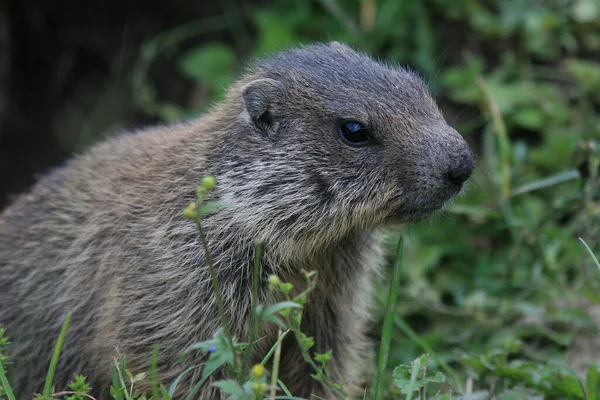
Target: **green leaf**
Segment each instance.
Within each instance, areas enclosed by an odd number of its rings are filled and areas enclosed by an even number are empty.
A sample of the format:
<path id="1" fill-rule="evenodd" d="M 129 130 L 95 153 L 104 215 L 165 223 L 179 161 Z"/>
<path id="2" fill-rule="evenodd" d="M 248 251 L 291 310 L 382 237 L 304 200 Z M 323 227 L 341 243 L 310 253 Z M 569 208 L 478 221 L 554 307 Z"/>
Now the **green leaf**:
<path id="1" fill-rule="evenodd" d="M 111 365 L 110 369 L 112 378 L 112 385 L 110 389 L 111 396 L 115 399 L 118 400 L 124 400 L 124 394 L 123 396 L 124 389 L 121 385 L 117 369 L 115 365 Z"/>
<path id="2" fill-rule="evenodd" d="M 283 302 L 277 303 L 263 310 L 263 315 L 271 315 L 277 313 L 282 310 L 287 309 L 294 309 L 302 308 L 302 306 L 294 302 L 288 301 Z"/>
<path id="3" fill-rule="evenodd" d="M 253 56 L 259 57 L 265 54 L 284 49 L 292 45 L 297 43 L 297 37 L 291 30 L 289 24 L 281 18 L 281 16 L 273 12 L 262 9 L 254 13 L 254 20 L 258 29 L 258 39 Z"/>
<path id="4" fill-rule="evenodd" d="M 332 351 L 331 348 L 328 352 L 324 353 L 318 353 L 314 355 L 315 360 L 321 363 L 325 363 L 331 360 L 332 358 Z"/>
<path id="5" fill-rule="evenodd" d="M 142 381 L 146 378 L 147 374 L 145 373 L 140 373 L 133 376 L 132 375 L 130 382 L 132 383 L 136 383 Z"/>
<path id="6" fill-rule="evenodd" d="M 588 396 L 588 400 L 600 400 L 600 364 L 590 365 L 587 371 L 585 385 L 586 391 Z"/>
<path id="7" fill-rule="evenodd" d="M 278 314 L 283 315 L 285 311 L 290 311 L 288 310 L 302 308 L 302 306 L 294 302 L 286 301 L 288 302 L 281 302 L 271 306 L 263 310 L 261 305 L 259 305 L 256 310 L 259 315 L 260 321 L 264 321 L 273 322 L 284 330 L 288 329 L 286 323 L 280 318 Z"/>
<path id="8" fill-rule="evenodd" d="M 241 385 L 237 382 L 233 380 L 224 380 L 218 381 L 211 385 L 220 388 L 223 393 L 233 395 L 244 397 L 245 393 Z"/>
<path id="9" fill-rule="evenodd" d="M 222 328 L 221 327 L 214 335 L 212 339 L 194 344 L 189 347 L 188 350 L 201 350 L 209 353 L 209 357 L 203 366 L 201 381 L 197 383 L 192 391 L 187 397 L 191 399 L 202 383 L 220 367 L 226 364 L 233 365 L 236 349 L 231 349 L 227 338 L 226 338 Z M 242 344 L 238 343 L 233 346 L 238 348 L 244 345 Z"/>
<path id="10" fill-rule="evenodd" d="M 534 130 L 540 130 L 544 125 L 546 121 L 543 111 L 536 107 L 531 106 L 529 107 L 524 107 L 516 111 L 513 116 L 514 120 L 520 125 L 529 129 Z"/>
<path id="11" fill-rule="evenodd" d="M 201 207 L 199 208 L 198 213 L 201 215 L 214 213 L 224 208 L 227 208 L 231 206 L 231 204 L 226 202 L 218 201 L 210 201 L 212 202 L 207 202 L 203 203 Z"/>
<path id="12" fill-rule="evenodd" d="M 433 377 L 430 377 L 426 378 L 427 382 L 441 383 L 445 382 L 446 378 L 445 377 L 441 372 L 437 372 Z"/>
<path id="13" fill-rule="evenodd" d="M 16 400 L 15 396 L 9 383 L 4 370 L 2 363 L 0 363 L 0 382 L 9 400 Z"/>
<path id="14" fill-rule="evenodd" d="M 222 366 L 226 363 L 231 364 L 233 363 L 233 355 L 223 352 L 215 352 L 210 354 L 209 359 L 205 362 L 204 367 L 202 373 L 202 380 L 206 379 L 215 372 L 218 368 Z"/>
<path id="15" fill-rule="evenodd" d="M 409 392 L 419 390 L 419 388 L 425 386 L 430 383 L 442 383 L 446 381 L 445 377 L 441 372 L 437 372 L 434 376 L 430 377 L 425 376 L 429 358 L 428 354 L 424 354 L 415 360 L 410 366 L 406 365 L 400 365 L 395 368 L 393 372 L 393 376 L 395 384 L 404 394 L 408 394 Z M 414 380 L 414 375 L 416 372 L 416 380 Z M 413 369 L 417 367 L 417 371 Z"/>
<path id="16" fill-rule="evenodd" d="M 195 48 L 186 52 L 180 60 L 180 70 L 187 76 L 207 86 L 216 92 L 220 92 L 231 83 L 235 72 L 236 60 L 236 55 L 231 47 L 221 44 L 208 44 L 204 46 Z"/>
<path id="17" fill-rule="evenodd" d="M 172 395 L 169 392 L 165 387 L 165 386 L 161 384 L 160 386 L 160 390 L 162 397 L 162 399 L 160 400 L 170 400 L 172 399 Z"/>

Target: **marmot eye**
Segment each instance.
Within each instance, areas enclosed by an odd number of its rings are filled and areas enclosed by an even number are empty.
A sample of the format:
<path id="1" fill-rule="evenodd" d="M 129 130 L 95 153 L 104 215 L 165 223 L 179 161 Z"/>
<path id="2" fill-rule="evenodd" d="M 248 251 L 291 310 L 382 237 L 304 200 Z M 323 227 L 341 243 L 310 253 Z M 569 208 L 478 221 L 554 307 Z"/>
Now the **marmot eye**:
<path id="1" fill-rule="evenodd" d="M 354 121 L 349 121 L 341 123 L 339 130 L 341 137 L 346 144 L 356 147 L 365 146 L 373 143 L 373 139 L 369 130 L 362 124 L 358 122 Z"/>

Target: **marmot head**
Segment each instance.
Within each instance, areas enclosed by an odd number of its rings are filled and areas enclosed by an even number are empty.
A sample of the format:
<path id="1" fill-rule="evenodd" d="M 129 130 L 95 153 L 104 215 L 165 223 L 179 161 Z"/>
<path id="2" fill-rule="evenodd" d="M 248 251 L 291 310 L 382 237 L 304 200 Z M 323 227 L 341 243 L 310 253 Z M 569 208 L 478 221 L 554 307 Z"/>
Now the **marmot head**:
<path id="1" fill-rule="evenodd" d="M 334 42 L 284 51 L 254 65 L 243 79 L 228 92 L 228 104 L 238 104 L 236 119 L 228 123 L 228 135 L 221 144 L 215 171 L 226 201 L 239 205 L 236 218 L 244 215 L 260 227 L 257 231 L 268 236 L 285 231 L 300 234 L 340 235 L 352 229 L 363 229 L 391 222 L 414 222 L 441 208 L 445 202 L 460 192 L 476 164 L 473 153 L 460 135 L 446 123 L 423 81 L 412 71 L 378 62 L 340 43 Z"/>

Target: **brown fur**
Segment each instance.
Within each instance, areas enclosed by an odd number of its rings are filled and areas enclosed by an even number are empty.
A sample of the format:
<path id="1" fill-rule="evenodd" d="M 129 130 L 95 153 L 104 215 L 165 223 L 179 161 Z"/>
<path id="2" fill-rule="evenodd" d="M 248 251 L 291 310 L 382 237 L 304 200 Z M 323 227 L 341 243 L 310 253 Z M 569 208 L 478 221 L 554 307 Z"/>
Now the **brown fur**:
<path id="1" fill-rule="evenodd" d="M 159 368 L 161 381 L 167 384 L 188 367 L 202 361 L 195 353 L 180 363 L 179 358 L 189 345 L 210 338 L 220 325 L 195 225 L 181 217 L 181 212 L 194 197 L 194 189 L 204 175 L 213 175 L 219 184 L 210 197 L 231 203 L 229 208 L 206 217 L 204 224 L 233 333 L 243 341 L 248 338 L 254 238 L 265 240 L 261 300 L 271 300 L 263 278 L 274 272 L 287 281 L 300 282 L 302 269 L 319 271 L 318 286 L 306 307 L 302 328 L 316 340 L 314 351 L 333 349 L 332 374 L 352 396 L 359 394 L 367 343 L 365 338 L 373 280 L 383 262 L 379 229 L 389 223 L 415 222 L 439 208 L 459 191 L 473 168 L 473 155 L 462 138 L 446 123 L 418 75 L 404 69 L 383 65 L 336 42 L 286 51 L 257 64 L 229 90 L 225 100 L 206 115 L 190 122 L 156 127 L 106 140 L 40 180 L 30 192 L 19 197 L 0 217 L 0 326 L 6 326 L 12 340 L 10 373 L 17 391 L 23 398 L 41 389 L 51 350 L 67 311 L 74 313 L 55 383 L 62 388 L 75 372 L 88 375 L 96 395 L 106 395 L 109 384 L 109 364 L 115 348 L 127 356 L 131 371 L 147 371 L 153 344 L 160 344 Z M 281 377 L 295 395 L 308 397 L 311 392 L 331 398 L 312 380 L 295 344 L 287 343 L 282 356 Z M 378 141 L 366 147 L 350 147 L 339 138 L 338 126 L 345 117 L 367 124 Z M 276 341 L 276 330 L 265 329 L 256 360 Z M 184 396 L 198 376 L 197 372 L 181 383 L 177 393 Z M 205 400 L 216 398 L 215 390 L 204 386 L 197 398 Z"/>

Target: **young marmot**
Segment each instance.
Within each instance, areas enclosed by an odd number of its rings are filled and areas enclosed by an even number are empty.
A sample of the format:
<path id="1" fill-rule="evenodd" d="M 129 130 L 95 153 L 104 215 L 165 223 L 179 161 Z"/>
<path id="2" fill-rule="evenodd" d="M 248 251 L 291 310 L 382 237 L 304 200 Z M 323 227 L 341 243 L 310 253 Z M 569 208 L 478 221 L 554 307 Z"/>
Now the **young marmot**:
<path id="1" fill-rule="evenodd" d="M 178 359 L 190 344 L 210 338 L 220 325 L 217 309 L 195 224 L 182 217 L 182 211 L 193 198 L 202 177 L 212 174 L 218 183 L 210 197 L 229 203 L 229 207 L 205 217 L 203 224 L 215 264 L 233 334 L 242 341 L 248 339 L 254 242 L 257 237 L 264 240 L 261 300 L 269 297 L 265 276 L 275 273 L 289 282 L 303 282 L 301 270 L 318 270 L 318 285 L 305 308 L 302 329 L 315 339 L 315 353 L 332 349 L 331 374 L 351 394 L 358 393 L 366 345 L 365 332 L 369 320 L 368 304 L 383 257 L 378 229 L 387 224 L 416 222 L 438 209 L 459 192 L 474 168 L 474 156 L 465 141 L 444 119 L 422 80 L 413 72 L 380 63 L 337 42 L 286 50 L 256 64 L 228 91 L 224 101 L 194 121 L 156 127 L 116 137 L 94 147 L 41 179 L 30 192 L 21 196 L 0 215 L 0 322 L 11 339 L 9 373 L 20 397 L 41 391 L 50 355 L 67 312 L 74 312 L 54 383 L 61 388 L 78 372 L 87 375 L 96 395 L 105 394 L 110 384 L 109 363 L 117 348 L 126 355 L 131 371 L 147 371 L 153 345 L 160 344 L 159 369 L 161 381 L 167 383 L 199 360 L 195 358 Z M 331 398 L 313 379 L 294 342 L 282 349 L 281 378 L 296 396 L 309 396 L 310 392 Z M 264 331 L 255 360 L 275 342 L 275 329 Z M 197 373 L 178 386 L 179 395 L 190 391 Z M 199 399 L 214 399 L 215 390 L 205 386 L 200 392 Z"/>

